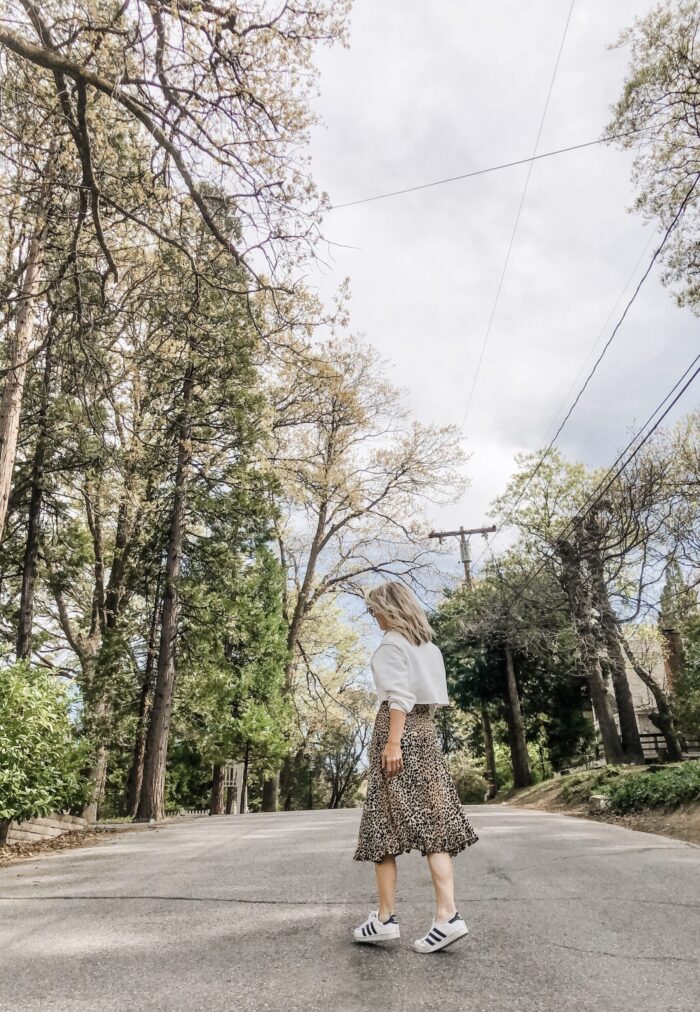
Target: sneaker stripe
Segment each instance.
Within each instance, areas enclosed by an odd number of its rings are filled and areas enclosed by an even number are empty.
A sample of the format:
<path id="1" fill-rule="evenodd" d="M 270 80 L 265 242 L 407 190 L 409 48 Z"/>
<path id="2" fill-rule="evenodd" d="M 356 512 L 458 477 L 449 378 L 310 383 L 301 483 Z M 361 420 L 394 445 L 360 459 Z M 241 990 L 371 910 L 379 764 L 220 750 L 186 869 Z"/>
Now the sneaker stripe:
<path id="1" fill-rule="evenodd" d="M 432 934 L 437 937 L 438 940 L 444 939 L 446 937 L 445 933 L 434 927 L 432 930 Z"/>
<path id="2" fill-rule="evenodd" d="M 367 926 L 368 925 L 363 925 L 362 928 L 362 935 L 365 936 L 366 936 Z"/>

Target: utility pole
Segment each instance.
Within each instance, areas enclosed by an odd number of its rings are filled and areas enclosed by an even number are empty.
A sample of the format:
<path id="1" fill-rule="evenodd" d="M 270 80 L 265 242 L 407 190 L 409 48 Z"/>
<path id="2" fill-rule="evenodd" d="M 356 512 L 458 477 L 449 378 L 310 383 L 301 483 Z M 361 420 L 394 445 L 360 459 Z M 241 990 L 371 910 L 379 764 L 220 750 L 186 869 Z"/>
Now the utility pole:
<path id="1" fill-rule="evenodd" d="M 485 775 L 488 786 L 486 800 L 495 798 L 498 791 L 495 757 L 491 722 L 487 705 L 482 701 L 481 710 L 481 717 L 485 756 Z M 471 553 L 468 539 L 470 535 L 479 534 L 485 536 L 496 531 L 495 526 L 466 529 L 462 526 L 456 531 L 430 532 L 429 537 L 436 538 L 441 542 L 445 537 L 457 537 L 460 541 L 460 558 L 464 567 L 464 582 L 468 589 L 472 588 L 471 569 Z"/>
<path id="2" fill-rule="evenodd" d="M 429 537 L 436 538 L 442 543 L 443 539 L 449 537 L 456 537 L 460 539 L 460 557 L 464 567 L 465 579 L 465 584 L 471 589 L 471 555 L 469 541 L 468 539 L 470 535 L 479 534 L 485 536 L 496 531 L 496 526 L 490 526 L 471 529 L 466 529 L 462 527 L 455 531 L 430 532 Z"/>

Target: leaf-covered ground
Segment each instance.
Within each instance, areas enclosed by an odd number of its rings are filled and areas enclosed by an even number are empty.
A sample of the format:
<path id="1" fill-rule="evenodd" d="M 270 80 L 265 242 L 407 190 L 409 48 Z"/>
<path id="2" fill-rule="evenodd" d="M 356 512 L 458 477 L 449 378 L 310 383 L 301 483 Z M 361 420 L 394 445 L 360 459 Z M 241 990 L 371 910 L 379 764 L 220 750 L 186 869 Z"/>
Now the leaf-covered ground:
<path id="1" fill-rule="evenodd" d="M 101 840 L 107 835 L 111 835 L 112 830 L 80 830 L 73 832 L 66 833 L 58 837 L 48 838 L 34 842 L 18 842 L 0 848 L 0 867 L 8 864 L 49 853 L 89 846 Z"/>

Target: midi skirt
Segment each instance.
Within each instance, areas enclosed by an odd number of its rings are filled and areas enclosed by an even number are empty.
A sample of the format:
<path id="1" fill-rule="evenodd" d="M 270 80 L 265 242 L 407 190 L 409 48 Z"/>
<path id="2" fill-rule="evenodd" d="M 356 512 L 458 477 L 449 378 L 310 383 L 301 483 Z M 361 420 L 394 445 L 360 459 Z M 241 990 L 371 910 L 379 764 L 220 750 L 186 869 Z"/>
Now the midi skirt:
<path id="1" fill-rule="evenodd" d="M 389 735 L 389 705 L 385 702 L 380 705 L 376 716 L 369 754 L 369 781 L 354 860 L 379 862 L 387 855 L 398 855 L 416 848 L 424 855 L 437 852 L 445 852 L 454 855 L 477 842 L 478 838 L 465 815 L 441 750 L 429 706 L 417 705 L 407 714 L 402 740 L 403 770 L 391 778 L 382 769 L 381 756 Z"/>

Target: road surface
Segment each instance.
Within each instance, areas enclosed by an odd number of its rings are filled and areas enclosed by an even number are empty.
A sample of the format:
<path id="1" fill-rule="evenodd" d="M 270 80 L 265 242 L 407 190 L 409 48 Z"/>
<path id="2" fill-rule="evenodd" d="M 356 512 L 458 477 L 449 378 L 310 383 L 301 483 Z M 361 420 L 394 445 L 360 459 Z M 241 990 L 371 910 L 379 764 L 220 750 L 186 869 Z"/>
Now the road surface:
<path id="1" fill-rule="evenodd" d="M 0 1009 L 15 1012 L 46 1010 L 198 1010 L 339 1012 L 401 1010 L 571 1010 L 688 1012 L 700 1008 L 700 847 L 599 823 L 503 806 L 488 806 L 468 810 L 482 840 L 456 860 L 460 908 L 472 929 L 469 938 L 443 953 L 425 957 L 412 952 L 409 942 L 427 929 L 431 915 L 431 891 L 424 860 L 416 853 L 400 858 L 399 913 L 403 938 L 394 948 L 378 949 L 352 945 L 349 931 L 371 907 L 373 866 L 350 861 L 360 818 L 357 810 L 209 818 L 110 837 L 96 846 L 20 863 L 0 870 Z"/>

